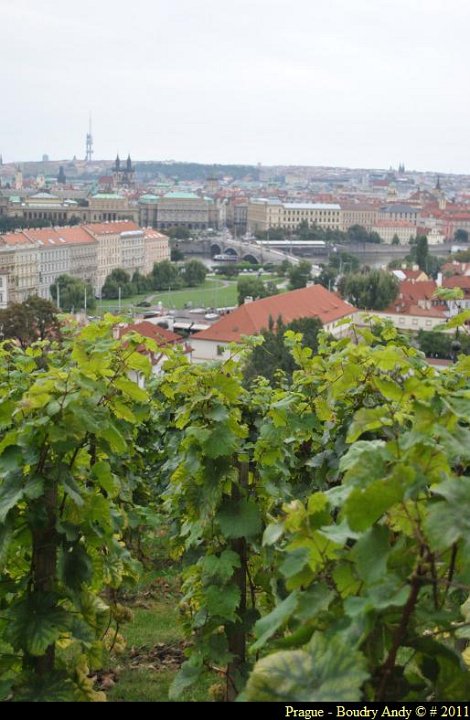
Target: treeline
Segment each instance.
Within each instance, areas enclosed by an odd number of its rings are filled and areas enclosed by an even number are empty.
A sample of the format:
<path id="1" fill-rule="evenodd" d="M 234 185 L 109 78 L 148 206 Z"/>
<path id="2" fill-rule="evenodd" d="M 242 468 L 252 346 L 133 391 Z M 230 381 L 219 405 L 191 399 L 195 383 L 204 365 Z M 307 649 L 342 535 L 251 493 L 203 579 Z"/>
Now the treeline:
<path id="1" fill-rule="evenodd" d="M 316 223 L 311 225 L 306 220 L 301 222 L 292 235 L 301 240 L 316 240 L 323 241 L 330 244 L 351 244 L 366 243 L 379 244 L 383 241 L 377 232 L 369 232 L 362 226 L 357 224 L 350 227 L 346 232 L 336 229 L 319 227 Z M 256 238 L 260 240 L 281 240 L 288 239 L 292 233 L 282 228 L 271 228 L 267 231 L 255 231 Z"/>
<path id="2" fill-rule="evenodd" d="M 135 271 L 132 276 L 123 269 L 115 269 L 107 277 L 103 286 L 101 295 L 103 299 L 111 299 L 124 298 L 151 291 L 174 290 L 186 287 L 195 287 L 203 284 L 207 274 L 207 266 L 195 259 L 181 265 L 177 265 L 167 260 L 155 264 L 151 272 L 147 275 L 142 275 L 139 271 Z"/>
<path id="3" fill-rule="evenodd" d="M 37 219 L 31 220 L 24 218 L 0 216 L 0 234 L 3 233 L 11 232 L 18 229 L 41 228 L 59 226 L 70 226 L 79 224 L 81 221 L 80 217 L 74 215 L 65 220 L 57 220 Z"/>
<path id="4" fill-rule="evenodd" d="M 245 165 L 236 165 L 206 164 L 177 162 L 171 163 L 153 161 L 151 162 L 137 162 L 135 166 L 136 172 L 143 175 L 153 176 L 158 175 L 165 178 L 184 180 L 199 180 L 214 177 L 218 179 L 228 176 L 240 181 L 249 175 L 254 181 L 259 179 L 259 170 L 255 166 Z"/>

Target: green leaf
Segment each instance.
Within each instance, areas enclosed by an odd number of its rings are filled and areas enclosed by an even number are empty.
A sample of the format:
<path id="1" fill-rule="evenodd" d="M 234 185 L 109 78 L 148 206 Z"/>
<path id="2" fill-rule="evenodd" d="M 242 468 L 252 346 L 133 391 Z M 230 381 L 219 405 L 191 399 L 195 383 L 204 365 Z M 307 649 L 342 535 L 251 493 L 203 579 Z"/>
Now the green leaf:
<path id="1" fill-rule="evenodd" d="M 268 656 L 257 662 L 247 683 L 244 699 L 248 701 L 269 702 L 336 702 L 339 698 L 345 702 L 358 702 L 361 697 L 361 687 L 368 677 L 365 660 L 361 654 L 342 642 L 340 638 L 336 636 L 329 638 L 316 633 L 304 650 L 284 651 Z"/>
<path id="2" fill-rule="evenodd" d="M 92 475 L 100 487 L 104 489 L 110 498 L 114 498 L 119 494 L 120 484 L 118 478 L 115 477 L 111 470 L 109 463 L 105 461 L 101 461 L 92 466 Z"/>
<path id="3" fill-rule="evenodd" d="M 120 432 L 115 425 L 109 422 L 105 428 L 100 430 L 100 435 L 108 442 L 110 447 L 112 451 L 118 454 L 124 454 L 127 449 L 127 444 L 123 436 Z"/>
<path id="4" fill-rule="evenodd" d="M 63 485 L 64 491 L 71 499 L 77 506 L 81 507 L 84 503 L 84 499 L 82 496 L 83 491 L 78 484 L 74 478 L 71 474 L 64 474 L 63 481 Z"/>
<path id="5" fill-rule="evenodd" d="M 77 543 L 70 548 L 66 548 L 63 552 L 62 557 L 61 567 L 64 584 L 74 589 L 80 589 L 83 583 L 88 583 L 91 579 L 93 575 L 93 565 L 86 551 L 83 546 Z"/>
<path id="6" fill-rule="evenodd" d="M 464 476 L 446 481 L 432 488 L 434 494 L 445 499 L 432 504 L 424 524 L 425 530 L 429 538 L 431 546 L 434 550 L 444 550 L 450 547 L 461 538 L 465 541 L 467 552 L 470 547 L 470 514 L 463 509 L 470 507 L 470 478 Z"/>
<path id="7" fill-rule="evenodd" d="M 320 613 L 328 609 L 336 594 L 325 584 L 321 583 L 315 583 L 309 589 L 299 594 L 298 605 L 295 616 L 303 622 L 307 622 L 315 617 Z"/>
<path id="8" fill-rule="evenodd" d="M 8 445 L 3 451 L 0 456 L 0 473 L 6 473 L 20 468 L 23 463 L 23 455 L 21 447 L 17 445 Z"/>
<path id="9" fill-rule="evenodd" d="M 279 567 L 281 573 L 287 578 L 292 577 L 301 571 L 302 571 L 305 566 L 308 565 L 310 553 L 309 549 L 306 547 L 300 547 L 290 551 Z"/>
<path id="10" fill-rule="evenodd" d="M 230 550 L 224 550 L 220 556 L 214 555 L 207 555 L 201 560 L 202 576 L 203 580 L 211 582 L 217 580 L 223 583 L 227 582 L 233 575 L 234 569 L 240 567 L 240 559 L 237 553 Z"/>
<path id="11" fill-rule="evenodd" d="M 11 477 L 4 481 L 3 481 L 0 487 L 0 523 L 3 523 L 8 513 L 19 501 L 23 496 L 24 491 L 19 478 Z"/>
<path id="12" fill-rule="evenodd" d="M 374 526 L 361 536 L 351 551 L 351 558 L 355 561 L 357 570 L 361 578 L 368 583 L 373 583 L 380 580 L 386 573 L 387 569 L 387 562 L 391 549 L 388 529 L 383 526 Z"/>
<path id="13" fill-rule="evenodd" d="M 221 423 L 211 428 L 204 443 L 204 448 L 206 453 L 209 458 L 217 458 L 223 456 L 230 456 L 236 451 L 238 444 L 238 438 L 231 430 L 228 424 L 223 424 Z"/>
<path id="14" fill-rule="evenodd" d="M 233 585 L 219 587 L 212 585 L 204 589 L 205 606 L 209 614 L 214 617 L 219 617 L 225 620 L 236 621 L 237 617 L 236 613 L 240 600 L 240 593 L 239 588 Z"/>
<path id="15" fill-rule="evenodd" d="M 385 443 L 382 439 L 372 441 L 358 441 L 353 444 L 345 455 L 341 458 L 339 468 L 342 473 L 346 473 L 345 477 L 345 481 L 349 483 L 358 484 L 364 483 L 369 484 L 372 480 L 382 478 L 385 472 Z"/>
<path id="16" fill-rule="evenodd" d="M 344 507 L 347 518 L 352 529 L 358 531 L 362 531 L 366 530 L 383 515 L 386 510 L 402 499 L 404 491 L 398 478 L 386 478 L 386 479 L 374 482 L 363 490 L 355 487 L 347 499 Z"/>
<path id="17" fill-rule="evenodd" d="M 10 608 L 7 614 L 9 622 L 5 630 L 5 637 L 16 649 L 25 651 L 34 656 L 41 656 L 50 645 L 54 643 L 69 630 L 71 617 L 64 609 L 56 605 L 54 596 L 47 594 L 37 594 L 28 597 Z"/>
<path id="18" fill-rule="evenodd" d="M 169 699 L 173 701 L 178 700 L 184 690 L 192 685 L 200 678 L 202 671 L 202 667 L 196 664 L 193 658 L 192 658 L 184 663 L 172 683 L 169 690 Z"/>
<path id="19" fill-rule="evenodd" d="M 269 614 L 257 621 L 254 630 L 255 635 L 257 639 L 251 649 L 253 651 L 259 650 L 278 629 L 289 620 L 296 608 L 299 594 L 297 589 L 275 607 Z"/>
<path id="20" fill-rule="evenodd" d="M 348 431 L 347 440 L 348 443 L 353 443 L 363 434 L 372 430 L 378 430 L 385 426 L 390 426 L 393 424 L 392 419 L 388 416 L 386 407 L 382 406 L 371 408 L 362 408 L 356 413 Z"/>
<path id="21" fill-rule="evenodd" d="M 253 502 L 247 499 L 243 499 L 238 501 L 229 500 L 223 503 L 216 517 L 222 532 L 226 538 L 230 538 L 253 537 L 260 533 L 262 526 L 260 512 L 258 506 Z"/>

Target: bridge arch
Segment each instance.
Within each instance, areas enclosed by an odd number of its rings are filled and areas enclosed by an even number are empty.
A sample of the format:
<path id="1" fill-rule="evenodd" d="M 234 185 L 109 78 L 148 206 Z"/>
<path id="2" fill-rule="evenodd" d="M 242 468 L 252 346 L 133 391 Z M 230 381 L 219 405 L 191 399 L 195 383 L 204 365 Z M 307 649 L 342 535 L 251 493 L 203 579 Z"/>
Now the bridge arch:
<path id="1" fill-rule="evenodd" d="M 212 243 L 210 247 L 210 251 L 211 257 L 213 257 L 217 254 L 222 254 L 222 249 L 220 245 L 216 243 Z"/>
<path id="2" fill-rule="evenodd" d="M 229 246 L 228 246 L 224 248 L 223 253 L 227 255 L 230 255 L 238 257 L 240 255 L 239 254 L 236 248 Z"/>
<path id="3" fill-rule="evenodd" d="M 254 254 L 250 253 L 245 253 L 242 259 L 253 264 L 259 264 L 259 260 Z"/>

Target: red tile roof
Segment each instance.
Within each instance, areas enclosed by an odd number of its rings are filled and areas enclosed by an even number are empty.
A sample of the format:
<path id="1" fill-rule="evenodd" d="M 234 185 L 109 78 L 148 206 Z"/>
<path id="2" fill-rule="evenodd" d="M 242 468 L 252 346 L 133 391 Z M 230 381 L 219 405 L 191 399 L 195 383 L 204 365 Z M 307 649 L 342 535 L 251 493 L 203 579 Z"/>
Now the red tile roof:
<path id="1" fill-rule="evenodd" d="M 434 280 L 422 281 L 416 282 L 412 280 L 405 280 L 400 283 L 398 299 L 406 303 L 418 303 L 419 301 L 430 300 L 433 298 L 434 293 L 437 288 L 437 284 Z"/>
<path id="2" fill-rule="evenodd" d="M 35 245 L 23 232 L 10 232 L 0 235 L 0 245 L 6 245 L 10 246 L 19 245 Z"/>
<path id="3" fill-rule="evenodd" d="M 83 226 L 94 235 L 113 234 L 118 234 L 124 232 L 135 231 L 142 230 L 135 222 L 129 221 L 117 221 L 115 222 L 91 223 Z"/>
<path id="4" fill-rule="evenodd" d="M 28 229 L 23 231 L 27 237 L 36 243 L 44 247 L 48 247 L 59 246 L 65 244 L 92 244 L 97 241 L 81 226 L 72 226 L 36 229 Z"/>
<path id="5" fill-rule="evenodd" d="M 153 340 L 160 346 L 162 346 L 179 342 L 184 342 L 181 336 L 167 329 L 148 321 L 143 321 L 129 325 L 119 330 L 119 338 L 130 332 L 136 332 L 145 337 Z"/>
<path id="6" fill-rule="evenodd" d="M 215 323 L 209 328 L 193 335 L 194 340 L 207 340 L 229 342 L 238 342 L 242 336 L 248 336 L 257 334 L 269 326 L 270 318 L 276 322 L 280 315 L 285 325 L 296 319 L 307 317 L 317 317 L 324 325 L 350 315 L 356 312 L 355 308 L 327 290 L 321 285 L 314 285 L 307 288 L 292 291 L 244 304 Z"/>

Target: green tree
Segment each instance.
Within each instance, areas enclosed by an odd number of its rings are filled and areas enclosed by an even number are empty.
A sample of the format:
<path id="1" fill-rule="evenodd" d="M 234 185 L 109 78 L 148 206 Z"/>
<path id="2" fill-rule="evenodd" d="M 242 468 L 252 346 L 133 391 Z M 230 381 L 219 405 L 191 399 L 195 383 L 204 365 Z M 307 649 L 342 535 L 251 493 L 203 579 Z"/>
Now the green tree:
<path id="1" fill-rule="evenodd" d="M 348 242 L 355 243 L 365 243 L 369 242 L 369 233 L 362 225 L 356 224 L 348 228 L 346 233 Z"/>
<path id="2" fill-rule="evenodd" d="M 428 271 L 429 250 L 428 245 L 427 237 L 422 235 L 417 237 L 416 245 L 414 249 L 414 253 L 416 261 L 420 269 L 426 272 Z"/>
<path id="3" fill-rule="evenodd" d="M 137 269 L 133 274 L 132 279 L 132 284 L 135 290 L 135 292 L 139 294 L 144 293 L 152 289 L 152 285 L 151 276 L 145 276 L 141 274 Z"/>
<path id="4" fill-rule="evenodd" d="M 246 297 L 250 296 L 254 299 L 258 299 L 266 297 L 273 294 L 276 294 L 277 290 L 273 284 L 271 283 L 269 287 L 258 277 L 246 277 L 244 276 L 239 278 L 237 283 L 238 303 L 240 306 L 244 302 Z"/>
<path id="5" fill-rule="evenodd" d="M 397 234 L 395 233 L 392 239 L 391 245 L 400 245 L 400 240 Z"/>
<path id="6" fill-rule="evenodd" d="M 296 365 L 291 352 L 285 341 L 285 333 L 289 330 L 302 335 L 302 346 L 311 348 L 314 353 L 318 349 L 318 334 L 322 327 L 321 322 L 316 318 L 300 318 L 285 325 L 280 316 L 275 323 L 271 317 L 268 328 L 262 331 L 263 343 L 254 347 L 247 361 L 244 374 L 246 382 L 250 382 L 259 375 L 265 378 L 271 383 L 275 383 L 280 371 L 287 378 L 291 377 Z"/>
<path id="7" fill-rule="evenodd" d="M 311 263 L 305 260 L 301 260 L 296 264 L 291 266 L 289 270 L 289 287 L 291 290 L 304 288 L 311 279 L 311 270 L 312 268 Z"/>
<path id="8" fill-rule="evenodd" d="M 176 226 L 168 229 L 164 232 L 171 238 L 182 240 L 187 240 L 191 236 L 191 232 L 188 228 L 181 226 Z"/>
<path id="9" fill-rule="evenodd" d="M 277 273 L 282 277 L 288 275 L 290 269 L 292 265 L 292 264 L 288 259 L 284 259 L 277 267 Z"/>
<path id="10" fill-rule="evenodd" d="M 338 270 L 334 268 L 329 265 L 323 267 L 320 273 L 316 278 L 316 282 L 322 285 L 327 289 L 331 291 L 334 290 L 338 275 Z"/>
<path id="11" fill-rule="evenodd" d="M 156 290 L 160 290 L 177 289 L 183 287 L 184 283 L 177 266 L 172 264 L 168 259 L 159 263 L 155 263 L 151 274 L 152 284 L 152 288 Z"/>
<path id="12" fill-rule="evenodd" d="M 207 268 L 202 262 L 196 259 L 193 259 L 183 265 L 182 271 L 181 270 L 185 284 L 191 287 L 195 287 L 204 283 L 207 273 Z"/>
<path id="13" fill-rule="evenodd" d="M 96 300 L 94 294 L 93 288 L 90 283 L 85 283 L 81 280 L 64 274 L 57 278 L 50 288 L 51 295 L 53 299 L 63 312 L 77 312 L 85 307 L 85 295 L 86 301 L 87 309 L 92 310 L 96 305 Z M 59 293 L 57 289 L 59 286 Z"/>
<path id="14" fill-rule="evenodd" d="M 330 267 L 336 269 L 341 274 L 354 272 L 359 269 L 360 265 L 359 259 L 353 254 L 341 251 L 342 252 L 334 252 L 330 254 L 329 261 L 328 263 Z"/>
<path id="15" fill-rule="evenodd" d="M 60 327 L 57 317 L 57 307 L 50 302 L 37 296 L 32 296 L 23 303 L 12 303 L 5 309 L 0 311 L 0 339 L 13 339 L 19 343 L 21 347 L 25 348 L 38 340 L 44 340 L 48 338 L 60 338 Z"/>
<path id="16" fill-rule="evenodd" d="M 115 299 L 119 297 L 119 290 L 122 298 L 130 297 L 135 291 L 134 285 L 131 281 L 130 275 L 124 270 L 120 268 L 116 268 L 106 278 L 102 288 L 101 294 L 103 298 L 110 299 Z"/>
<path id="17" fill-rule="evenodd" d="M 464 243 L 468 243 L 469 235 L 467 230 L 463 229 L 457 229 L 454 234 L 454 240 L 457 242 Z"/>
<path id="18" fill-rule="evenodd" d="M 349 274 L 342 277 L 339 283 L 339 290 L 342 296 L 358 308 L 368 310 L 382 310 L 389 306 L 396 297 L 398 293 L 399 284 L 397 279 L 393 275 L 387 271 L 377 270 L 372 270 L 368 272 Z"/>
<path id="19" fill-rule="evenodd" d="M 171 254 L 170 258 L 172 262 L 178 262 L 184 260 L 184 254 L 182 250 L 177 246 L 172 246 L 171 249 Z"/>

